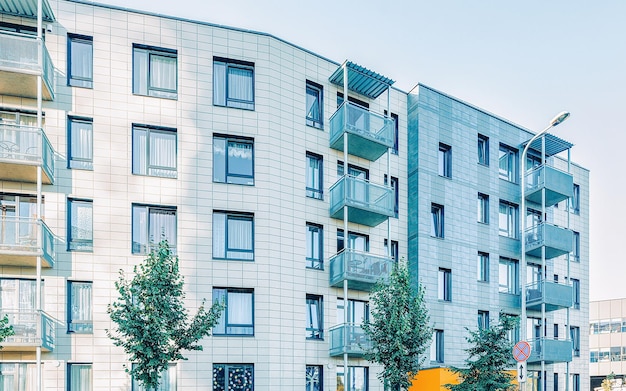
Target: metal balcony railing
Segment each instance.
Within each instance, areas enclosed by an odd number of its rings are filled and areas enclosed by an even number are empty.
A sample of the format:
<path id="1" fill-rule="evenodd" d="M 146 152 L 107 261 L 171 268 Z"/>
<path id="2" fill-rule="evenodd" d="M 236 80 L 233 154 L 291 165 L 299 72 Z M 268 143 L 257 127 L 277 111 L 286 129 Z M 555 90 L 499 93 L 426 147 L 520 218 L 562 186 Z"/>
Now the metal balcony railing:
<path id="1" fill-rule="evenodd" d="M 26 218 L 5 216 L 0 218 L 0 265 L 28 266 L 35 267 L 37 257 L 42 256 L 42 267 L 53 267 L 55 262 L 56 255 L 55 250 L 55 238 L 51 231 L 43 221 L 35 218 Z M 40 230 L 42 235 L 42 241 L 39 245 L 37 240 Z"/>
<path id="2" fill-rule="evenodd" d="M 339 356 L 346 353 L 351 357 L 362 357 L 365 352 L 371 348 L 371 341 L 365 334 L 360 325 L 349 323 L 334 326 L 329 330 L 330 340 L 330 347 L 329 352 L 330 356 Z"/>
<path id="3" fill-rule="evenodd" d="M 571 230 L 557 226 L 553 224 L 543 222 L 527 229 L 524 233 L 524 239 L 526 242 L 526 253 L 531 256 L 538 257 L 542 257 L 542 247 L 545 247 L 545 255 L 546 259 L 551 259 L 564 254 L 571 252 L 573 244 L 573 233 Z"/>
<path id="4" fill-rule="evenodd" d="M 343 280 L 348 280 L 348 288 L 352 289 L 370 292 L 378 281 L 387 281 L 394 264 L 394 260 L 389 257 L 375 255 L 365 252 L 349 249 L 344 249 L 330 259 L 330 286 L 335 287 L 343 287 Z"/>
<path id="5" fill-rule="evenodd" d="M 8 316 L 9 323 L 13 328 L 14 335 L 7 337 L 2 344 L 3 350 L 10 351 L 30 351 L 39 346 L 48 351 L 53 351 L 55 344 L 55 333 L 54 322 L 51 317 L 42 311 L 34 310 L 20 310 L 2 309 L 0 312 L 0 317 Z"/>
<path id="6" fill-rule="evenodd" d="M 54 152 L 51 144 L 43 130 L 39 128 L 20 125 L 10 124 L 0 122 L 0 180 L 4 180 L 37 183 L 36 166 L 42 166 L 42 182 L 46 184 L 50 184 L 54 183 Z"/>
<path id="7" fill-rule="evenodd" d="M 337 219 L 344 219 L 344 214 L 343 207 L 348 206 L 348 221 L 369 226 L 376 226 L 394 215 L 394 193 L 391 187 L 372 184 L 368 181 L 348 175 L 343 175 L 330 189 L 330 216 Z"/>
<path id="8" fill-rule="evenodd" d="M 544 280 L 527 285 L 526 290 L 526 301 L 527 309 L 540 311 L 544 304 L 546 311 L 553 311 L 562 309 L 572 307 L 573 303 L 572 288 L 570 285 L 562 284 L 552 281 Z"/>
<path id="9" fill-rule="evenodd" d="M 545 200 L 547 207 L 552 206 L 573 196 L 573 176 L 568 173 L 547 165 L 542 165 L 532 169 L 526 173 L 526 199 L 531 202 L 538 204 L 542 204 L 542 194 L 541 190 L 545 188 Z"/>

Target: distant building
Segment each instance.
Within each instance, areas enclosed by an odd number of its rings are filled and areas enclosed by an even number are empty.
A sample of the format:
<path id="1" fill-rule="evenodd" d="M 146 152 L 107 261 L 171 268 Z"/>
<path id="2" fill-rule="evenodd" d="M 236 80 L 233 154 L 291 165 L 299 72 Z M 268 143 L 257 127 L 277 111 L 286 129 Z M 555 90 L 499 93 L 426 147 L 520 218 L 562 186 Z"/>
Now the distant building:
<path id="1" fill-rule="evenodd" d="M 618 379 L 623 379 L 626 374 L 626 298 L 592 301 L 589 305 L 589 364 L 592 389 L 600 386 L 602 382 L 608 375 L 613 374 Z"/>

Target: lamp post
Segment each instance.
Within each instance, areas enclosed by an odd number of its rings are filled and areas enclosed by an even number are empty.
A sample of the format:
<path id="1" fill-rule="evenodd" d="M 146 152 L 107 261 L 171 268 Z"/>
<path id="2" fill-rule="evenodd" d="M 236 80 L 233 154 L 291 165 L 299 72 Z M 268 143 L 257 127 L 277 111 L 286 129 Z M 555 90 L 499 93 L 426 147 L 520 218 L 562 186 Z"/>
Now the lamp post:
<path id="1" fill-rule="evenodd" d="M 521 318 L 520 331 L 521 333 L 520 340 L 526 340 L 527 336 L 527 327 L 526 300 L 525 296 L 526 274 L 527 263 L 526 260 L 526 243 L 525 239 L 526 221 L 526 203 L 525 199 L 526 193 L 526 157 L 531 144 L 536 140 L 541 137 L 549 130 L 565 121 L 570 115 L 568 111 L 563 111 L 554 117 L 546 128 L 532 137 L 527 143 L 523 150 L 521 158 L 521 165 L 522 169 L 521 178 L 521 239 L 521 248 L 520 281 L 521 288 L 520 292 L 521 300 Z M 542 270 L 542 279 L 545 278 Z M 545 321 L 542 318 L 542 323 Z M 542 328 L 546 326 L 542 325 Z"/>

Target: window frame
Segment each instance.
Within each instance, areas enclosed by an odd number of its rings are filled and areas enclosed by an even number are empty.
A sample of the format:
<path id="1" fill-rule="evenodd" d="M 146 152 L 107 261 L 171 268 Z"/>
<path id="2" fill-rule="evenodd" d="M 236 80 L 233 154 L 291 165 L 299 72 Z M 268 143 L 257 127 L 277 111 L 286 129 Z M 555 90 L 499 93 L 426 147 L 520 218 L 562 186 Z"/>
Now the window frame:
<path id="1" fill-rule="evenodd" d="M 437 297 L 439 301 L 450 302 L 452 301 L 452 270 L 445 268 L 439 268 L 438 273 L 438 295 Z"/>
<path id="2" fill-rule="evenodd" d="M 393 112 L 389 115 L 387 110 L 384 110 L 384 115 L 387 116 L 391 117 L 394 121 L 395 122 L 394 127 L 394 144 L 391 150 L 391 154 L 395 155 L 399 155 L 399 115 L 394 113 Z"/>
<path id="3" fill-rule="evenodd" d="M 149 253 L 152 248 L 156 248 L 162 239 L 167 239 L 170 247 L 173 253 L 176 253 L 177 241 L 177 208 L 173 206 L 155 205 L 147 204 L 133 203 L 131 206 L 131 221 L 132 225 L 131 244 L 131 253 L 134 255 L 145 255 Z M 162 214 L 173 214 L 174 218 L 174 225 L 173 230 L 174 236 L 174 240 L 171 240 L 171 238 L 165 237 L 155 241 L 150 241 L 151 226 L 150 226 L 152 211 L 167 212 Z M 145 239 L 145 242 L 136 242 L 136 226 L 138 223 L 135 219 L 140 217 L 136 212 L 144 209 L 146 212 L 147 222 L 145 232 L 147 237 L 138 239 Z"/>
<path id="4" fill-rule="evenodd" d="M 478 251 L 477 256 L 477 280 L 480 282 L 489 282 L 489 254 L 485 252 Z"/>
<path id="5" fill-rule="evenodd" d="M 213 105 L 215 106 L 242 109 L 255 111 L 255 64 L 252 62 L 237 60 L 214 56 L 213 59 Z M 229 77 L 231 69 L 237 69 L 250 72 L 251 92 L 251 100 L 242 99 L 229 97 Z M 215 70 L 217 69 L 216 64 L 224 67 L 224 80 L 217 80 L 222 76 Z M 220 83 L 223 84 L 223 97 L 219 97 L 216 88 Z"/>
<path id="6" fill-rule="evenodd" d="M 484 224 L 489 225 L 489 195 L 479 192 L 478 191 L 477 202 L 477 222 Z"/>
<path id="7" fill-rule="evenodd" d="M 307 105 L 305 119 L 306 117 L 306 125 L 312 127 L 319 129 L 323 129 L 324 119 L 324 113 L 323 86 L 310 80 L 306 80 L 306 84 L 305 91 L 306 94 L 305 99 Z M 317 108 L 318 106 L 317 115 L 318 119 L 315 119 L 315 116 L 311 116 L 311 112 L 313 111 L 313 104 L 309 109 L 309 96 L 312 96 L 315 95 L 315 99 L 318 103 Z M 311 91 L 315 94 L 310 94 Z"/>
<path id="8" fill-rule="evenodd" d="M 580 215 L 580 186 L 577 184 L 573 184 L 573 191 L 571 199 L 571 206 L 572 204 L 571 212 L 576 215 Z"/>
<path id="9" fill-rule="evenodd" d="M 499 293 L 518 295 L 519 293 L 519 261 L 511 258 L 501 256 L 499 259 Z M 506 267 L 506 285 L 502 285 L 502 275 L 503 267 Z"/>
<path id="10" fill-rule="evenodd" d="M 307 151 L 306 154 L 306 170 L 305 177 L 306 197 L 321 200 L 324 200 L 324 191 L 323 170 L 324 166 L 323 161 L 323 157 L 324 156 Z M 317 163 L 317 168 L 312 167 L 313 162 Z M 315 185 L 315 179 L 317 179 L 317 188 Z"/>
<path id="11" fill-rule="evenodd" d="M 438 329 L 434 329 L 432 338 L 431 342 L 430 353 L 430 361 L 440 364 L 444 363 L 445 358 L 444 354 L 445 350 L 444 330 Z"/>
<path id="12" fill-rule="evenodd" d="M 171 128 L 132 123 L 132 174 L 136 175 L 156 177 L 176 179 L 178 175 L 178 133 L 176 128 Z M 150 163 L 153 161 L 152 134 L 166 135 L 170 137 L 173 135 L 174 147 L 173 155 L 174 159 L 173 166 L 158 165 Z M 140 150 L 141 146 L 139 140 L 139 132 L 145 132 L 145 151 Z M 145 167 L 141 167 L 140 159 L 145 159 Z"/>
<path id="13" fill-rule="evenodd" d="M 580 281 L 579 279 L 571 278 L 570 279 L 572 285 L 573 297 L 573 308 L 579 310 L 581 306 Z"/>
<path id="14" fill-rule="evenodd" d="M 245 212 L 237 212 L 218 210 L 213 210 L 213 248 L 212 259 L 216 260 L 237 261 L 254 261 L 255 257 L 255 225 L 254 214 Z M 241 248 L 229 248 L 229 221 L 242 221 L 249 222 L 251 226 L 250 231 L 250 236 L 249 241 L 251 245 L 251 249 Z M 215 234 L 218 230 L 216 226 L 217 221 L 216 216 L 224 216 L 224 228 L 223 237 Z M 223 254 L 216 254 L 216 249 L 224 248 Z M 217 244 L 216 240 L 219 240 L 223 238 L 224 242 L 220 245 L 215 245 Z M 238 254 L 250 254 L 250 257 L 246 257 L 235 255 Z M 236 254 L 228 255 L 231 253 L 236 253 Z"/>
<path id="15" fill-rule="evenodd" d="M 489 165 L 489 137 L 478 133 L 477 141 L 478 157 L 478 164 L 488 167 Z"/>
<path id="16" fill-rule="evenodd" d="M 306 340 L 324 340 L 324 313 L 323 296 L 310 294 L 306 294 L 306 312 L 307 322 L 306 333 L 307 333 Z M 314 310 L 316 314 L 317 325 L 315 325 L 315 320 L 312 316 Z"/>
<path id="17" fill-rule="evenodd" d="M 324 270 L 324 244 L 323 246 L 324 233 L 323 226 L 318 224 L 307 222 L 306 225 L 306 269 Z M 316 258 L 314 257 L 315 253 L 315 248 L 317 248 L 317 253 L 320 255 Z M 317 235 L 317 242 L 315 239 Z"/>
<path id="18" fill-rule="evenodd" d="M 507 181 L 513 183 L 518 183 L 519 173 L 519 168 L 518 149 L 514 148 L 500 142 L 499 149 L 499 178 Z M 502 165 L 504 161 L 506 164 Z"/>
<path id="19" fill-rule="evenodd" d="M 384 185 L 387 186 L 391 187 L 394 193 L 394 216 L 392 217 L 398 218 L 399 216 L 399 180 L 397 177 L 391 176 L 391 181 L 389 184 L 389 179 L 387 174 L 384 174 Z"/>
<path id="20" fill-rule="evenodd" d="M 499 202 L 499 219 L 498 223 L 499 231 L 499 236 L 507 237 L 513 239 L 519 239 L 519 207 L 517 204 L 501 199 Z M 506 227 L 503 227 L 502 221 L 506 221 Z M 503 214 L 504 214 L 507 220 L 503 220 Z M 505 208 L 505 213 L 503 213 L 503 207 Z"/>
<path id="21" fill-rule="evenodd" d="M 94 63 L 93 58 L 93 37 L 79 34 L 67 33 L 67 85 L 72 87 L 93 88 L 93 75 L 94 77 L 93 67 Z M 78 75 L 73 72 L 73 65 L 81 61 L 79 60 L 87 61 L 86 67 L 87 75 Z M 79 50 L 74 50 L 75 44 L 84 45 L 90 49 L 89 57 L 85 59 L 81 56 L 88 54 Z"/>
<path id="22" fill-rule="evenodd" d="M 444 206 L 436 203 L 431 203 L 431 228 L 430 233 L 431 237 L 440 238 L 442 239 L 445 238 L 445 217 Z"/>
<path id="23" fill-rule="evenodd" d="M 67 391 L 89 391 L 93 390 L 93 364 L 84 362 L 71 362 L 67 364 Z M 72 388 L 73 380 L 72 374 L 74 368 L 78 368 L 80 367 L 84 367 L 89 369 L 89 385 L 87 390 L 81 389 L 84 387 L 76 387 Z"/>
<path id="24" fill-rule="evenodd" d="M 391 240 L 391 258 L 397 263 L 399 260 L 399 242 L 395 240 Z M 385 256 L 389 255 L 388 243 L 388 239 L 384 239 L 384 242 Z"/>
<path id="25" fill-rule="evenodd" d="M 67 116 L 67 152 L 68 156 L 67 161 L 67 169 L 74 169 L 93 170 L 93 118 L 74 116 Z M 82 136 L 82 133 L 78 134 L 79 131 L 88 131 L 88 136 L 87 157 L 81 157 L 84 153 L 81 148 L 76 147 L 73 135 Z M 77 156 L 80 155 L 74 151 L 80 151 L 81 158 Z M 78 128 L 78 124 L 84 125 Z"/>
<path id="26" fill-rule="evenodd" d="M 452 153 L 451 146 L 440 142 L 438 150 L 438 175 L 441 177 L 452 178 Z"/>
<path id="27" fill-rule="evenodd" d="M 67 333 L 84 334 L 93 334 L 93 315 L 94 311 L 93 306 L 93 282 L 91 281 L 68 280 L 67 285 Z M 77 298 L 72 288 L 77 285 L 89 286 L 89 292 L 88 303 L 90 307 L 88 311 L 84 310 L 79 310 L 75 312 L 85 312 L 89 319 L 77 319 L 81 321 L 78 323 L 73 315 L 74 307 L 77 307 L 81 304 L 85 304 L 80 301 L 78 302 L 74 302 Z"/>
<path id="28" fill-rule="evenodd" d="M 178 51 L 175 49 L 170 49 L 133 43 L 132 48 L 132 95 L 145 96 L 177 100 L 178 98 Z M 160 58 L 175 59 L 174 70 L 175 88 L 167 88 L 151 85 L 151 81 L 153 57 Z M 139 61 L 145 61 L 138 58 L 138 53 L 145 53 L 145 59 L 146 63 L 141 65 L 145 66 L 145 75 L 140 75 L 141 71 Z"/>
<path id="29" fill-rule="evenodd" d="M 573 261 L 579 263 L 580 261 L 580 233 L 576 231 L 573 231 L 573 242 L 572 255 Z"/>
<path id="30" fill-rule="evenodd" d="M 345 387 L 345 390 L 350 390 L 369 391 L 369 367 L 356 365 L 348 365 L 348 373 L 347 375 L 348 383 Z M 343 365 L 337 365 L 335 371 L 337 380 L 337 384 L 339 384 L 339 378 L 343 383 L 344 375 L 345 377 Z M 356 388 L 359 386 L 350 384 L 350 379 L 358 379 L 362 378 L 364 383 L 361 388 Z M 355 373 L 357 371 L 360 373 Z"/>
<path id="31" fill-rule="evenodd" d="M 93 252 L 93 239 L 94 235 L 93 224 L 93 202 L 92 200 L 76 198 L 67 198 L 67 251 L 86 252 Z M 74 218 L 74 206 L 78 207 L 79 206 L 85 207 L 90 206 L 88 208 L 91 212 L 91 226 L 89 230 L 91 234 L 89 239 L 75 239 L 72 233 L 75 226 L 73 216 Z M 75 214 L 79 214 L 77 210 Z"/>
<path id="32" fill-rule="evenodd" d="M 217 324 L 212 330 L 212 334 L 215 336 L 220 336 L 229 337 L 233 336 L 242 337 L 254 337 L 255 329 L 255 300 L 254 289 L 245 288 L 213 287 L 212 291 L 213 295 L 213 301 L 216 302 L 219 300 L 219 291 L 224 291 L 224 302 L 226 309 L 221 314 Z M 249 294 L 251 297 L 251 323 L 242 323 L 240 324 L 230 323 L 228 319 L 229 314 L 228 303 L 228 296 L 232 293 Z M 249 330 L 249 332 L 229 332 L 229 328 L 244 329 Z M 217 330 L 221 325 L 222 320 L 224 323 L 223 328 L 223 332 Z"/>
<path id="33" fill-rule="evenodd" d="M 160 374 L 159 385 L 155 388 L 154 388 L 149 391 L 177 391 L 177 363 L 168 363 L 167 369 Z M 145 391 L 145 388 L 139 384 L 139 383 L 135 378 L 131 376 L 131 391 Z M 166 380 L 170 384 L 164 385 L 162 384 L 163 378 L 167 376 Z M 133 367 L 137 364 L 133 363 L 132 365 Z"/>
<path id="34" fill-rule="evenodd" d="M 570 338 L 572 342 L 572 351 L 573 357 L 580 357 L 581 353 L 581 342 L 580 327 L 576 326 L 570 326 Z"/>
<path id="35" fill-rule="evenodd" d="M 213 183 L 218 183 L 254 186 L 255 182 L 255 158 L 254 139 L 247 137 L 233 136 L 221 134 L 213 134 Z M 251 154 L 251 163 L 250 172 L 246 174 L 234 173 L 229 172 L 230 168 L 229 149 L 231 144 L 244 144 L 250 146 Z M 223 153 L 215 152 L 219 145 L 223 148 Z"/>
<path id="36" fill-rule="evenodd" d="M 324 391 L 323 384 L 324 375 L 323 372 L 323 365 L 311 365 L 307 364 L 306 369 L 305 382 L 306 380 L 305 389 L 307 391 Z"/>
<path id="37" fill-rule="evenodd" d="M 489 329 L 490 326 L 489 311 L 482 310 L 478 310 L 477 313 L 477 324 L 478 330 L 485 330 Z"/>

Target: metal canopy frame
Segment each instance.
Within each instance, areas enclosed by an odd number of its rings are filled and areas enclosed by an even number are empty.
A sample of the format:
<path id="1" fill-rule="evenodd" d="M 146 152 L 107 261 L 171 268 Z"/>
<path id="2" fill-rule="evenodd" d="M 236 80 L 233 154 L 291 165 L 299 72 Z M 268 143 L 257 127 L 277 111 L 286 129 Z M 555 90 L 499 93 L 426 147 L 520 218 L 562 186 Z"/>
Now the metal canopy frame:
<path id="1" fill-rule="evenodd" d="M 343 71 L 344 63 L 348 71 L 348 89 L 351 91 L 375 100 L 392 85 L 396 82 L 395 81 L 352 62 L 346 60 L 330 77 L 329 80 L 332 84 L 343 87 L 344 80 L 344 73 Z"/>
<path id="2" fill-rule="evenodd" d="M 545 139 L 545 156 L 548 157 L 556 155 L 571 148 L 573 144 L 558 137 L 548 133 L 543 136 Z M 542 148 L 542 137 L 538 137 L 530 146 L 529 149 L 541 154 Z M 522 148 L 526 145 L 528 141 L 527 141 L 522 144 Z"/>
<path id="3" fill-rule="evenodd" d="M 37 0 L 0 0 L 0 13 L 33 19 L 37 19 Z M 42 8 L 43 12 L 42 19 L 47 22 L 53 22 L 55 19 L 50 3 L 46 0 L 42 0 Z"/>

